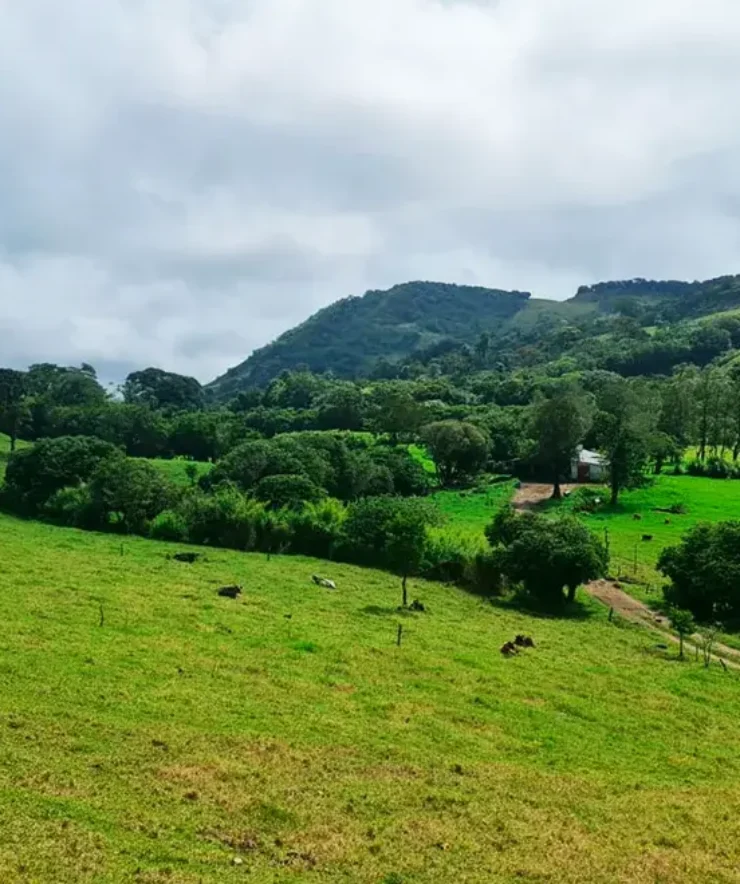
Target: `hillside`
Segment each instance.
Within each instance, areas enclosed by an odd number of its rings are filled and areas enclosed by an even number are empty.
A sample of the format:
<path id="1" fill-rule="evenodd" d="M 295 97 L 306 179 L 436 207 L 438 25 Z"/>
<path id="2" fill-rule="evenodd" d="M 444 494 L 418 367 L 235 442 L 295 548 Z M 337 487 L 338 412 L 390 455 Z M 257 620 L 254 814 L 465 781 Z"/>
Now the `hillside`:
<path id="1" fill-rule="evenodd" d="M 266 346 L 208 386 L 213 396 L 222 402 L 251 387 L 262 387 L 283 371 L 305 366 L 317 373 L 329 371 L 342 378 L 362 377 L 378 366 L 379 359 L 393 363 L 418 359 L 424 362 L 457 347 L 474 344 L 484 332 L 507 347 L 519 343 L 536 346 L 555 329 L 576 325 L 580 344 L 603 335 L 604 327 L 594 325 L 595 316 L 625 313 L 647 328 L 696 318 L 740 306 L 740 276 L 726 276 L 704 282 L 657 281 L 638 279 L 582 286 L 572 300 L 561 302 L 531 298 L 530 294 L 427 282 L 414 282 L 340 301 L 322 310 Z"/>
<path id="2" fill-rule="evenodd" d="M 192 567 L 171 560 L 172 546 L 131 538 L 94 535 L 0 517 L 2 543 L 0 676 L 3 741 L 0 877 L 4 882 L 251 882 L 301 881 L 415 884 L 463 880 L 472 884 L 556 880 L 575 884 L 733 882 L 740 857 L 736 811 L 740 804 L 740 737 L 736 725 L 736 674 L 677 662 L 648 632 L 608 622 L 606 610 L 588 601 L 574 620 L 531 618 L 439 585 L 413 583 L 429 612 L 398 621 L 394 580 L 379 572 L 300 559 L 266 558 L 214 550 Z M 502 658 L 497 647 L 519 631 L 534 635 L 538 646 L 515 659 Z M 240 601 L 220 599 L 215 590 L 237 580 L 246 588 Z M 309 576 L 317 569 L 337 580 L 336 593 L 314 587 Z M 397 623 L 405 625 L 402 646 L 396 647 Z"/>
<path id="3" fill-rule="evenodd" d="M 482 331 L 491 331 L 526 306 L 530 294 L 429 282 L 412 282 L 384 291 L 371 291 L 360 297 L 350 297 L 324 308 L 300 325 L 282 335 L 274 342 L 256 351 L 244 362 L 210 385 L 216 396 L 223 399 L 251 386 L 263 386 L 282 371 L 304 365 L 316 372 L 332 371 L 339 377 L 352 377 L 364 374 L 382 357 L 393 360 L 446 339 L 473 342 Z"/>

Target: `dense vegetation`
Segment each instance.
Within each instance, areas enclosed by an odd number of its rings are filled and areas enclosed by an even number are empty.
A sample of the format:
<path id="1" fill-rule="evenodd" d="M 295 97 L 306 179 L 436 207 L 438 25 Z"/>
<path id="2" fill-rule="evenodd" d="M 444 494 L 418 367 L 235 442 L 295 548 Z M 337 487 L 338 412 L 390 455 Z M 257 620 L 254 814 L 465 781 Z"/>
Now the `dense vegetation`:
<path id="1" fill-rule="evenodd" d="M 688 327 L 663 335 L 664 328 L 718 311 L 740 307 L 740 277 L 730 276 L 704 282 L 624 281 L 582 287 L 573 299 L 564 303 L 532 299 L 529 294 L 426 282 L 415 282 L 342 300 L 324 309 L 254 354 L 210 385 L 209 391 L 222 403 L 248 388 L 263 387 L 284 371 L 308 370 L 347 379 L 371 375 L 382 377 L 406 376 L 420 365 L 443 362 L 447 374 L 451 365 L 467 360 L 477 368 L 520 367 L 573 354 L 580 363 L 586 355 L 591 366 L 639 374 L 661 372 L 683 362 L 713 357 L 723 341 L 697 339 Z M 589 338 L 587 354 L 579 351 L 585 337 Z"/>
<path id="2" fill-rule="evenodd" d="M 738 643 L 740 610 L 740 444 L 740 330 L 734 278 L 700 284 L 632 282 L 599 286 L 550 309 L 519 294 L 491 296 L 489 329 L 473 315 L 481 292 L 410 287 L 341 306 L 357 329 L 368 322 L 368 350 L 357 347 L 357 370 L 311 371 L 262 353 L 243 376 L 209 389 L 190 378 L 152 368 L 132 373 L 114 394 L 101 387 L 92 366 L 33 365 L 27 372 L 0 369 L 0 535 L 2 539 L 0 680 L 5 738 L 0 878 L 4 881 L 253 881 L 301 880 L 382 882 L 560 880 L 578 882 L 733 881 L 739 856 L 731 807 L 740 802 L 734 658 L 710 668 L 712 641 Z M 686 662 L 644 630 L 631 629 L 576 588 L 592 580 L 662 605 L 681 640 L 680 657 L 701 640 L 707 669 Z M 581 445 L 600 453 L 606 472 L 604 487 L 564 488 Z M 546 482 L 553 499 L 529 513 L 507 506 L 522 480 Z M 316 342 L 314 326 L 297 334 L 294 355 L 309 352 Z M 430 296 L 449 301 L 445 321 L 434 327 Z M 318 369 L 342 366 L 346 352 L 330 352 Z M 534 635 L 525 652 L 510 640 Z"/>
<path id="3" fill-rule="evenodd" d="M 566 520 L 552 528 L 531 518 L 518 523 L 519 535 L 491 549 L 444 527 L 445 498 L 439 493 L 466 494 L 477 488 L 486 497 L 500 476 L 550 481 L 557 499 L 580 445 L 602 453 L 613 508 L 624 491 L 639 487 L 665 471 L 720 478 L 740 478 L 740 319 L 731 311 L 703 315 L 702 307 L 733 307 L 737 293 L 733 277 L 702 284 L 650 283 L 640 280 L 583 289 L 573 301 L 544 311 L 523 294 L 417 284 L 345 302 L 334 308 L 370 338 L 423 314 L 444 340 L 391 362 L 381 358 L 357 381 L 300 369 L 281 373 L 222 402 L 194 379 L 152 368 L 132 373 L 113 396 L 101 387 L 91 366 L 34 365 L 26 372 L 0 370 L 0 429 L 25 446 L 10 456 L 1 501 L 6 510 L 73 526 L 240 549 L 310 555 L 384 567 L 405 579 L 414 574 L 462 583 L 488 594 L 519 584 L 531 595 L 573 597 L 575 576 L 547 589 L 545 576 L 566 571 L 557 551 L 572 542 L 583 552 L 573 573 L 584 581 L 607 571 L 606 555 Z M 295 331 L 293 343 L 320 341 L 322 317 Z M 698 605 L 687 605 L 700 620 L 705 614 Z M 480 329 L 495 316 L 499 318 L 490 331 Z M 475 320 L 473 315 L 482 300 L 487 307 Z M 538 550 L 536 562 L 520 550 Z M 423 501 L 432 493 L 440 507 Z"/>

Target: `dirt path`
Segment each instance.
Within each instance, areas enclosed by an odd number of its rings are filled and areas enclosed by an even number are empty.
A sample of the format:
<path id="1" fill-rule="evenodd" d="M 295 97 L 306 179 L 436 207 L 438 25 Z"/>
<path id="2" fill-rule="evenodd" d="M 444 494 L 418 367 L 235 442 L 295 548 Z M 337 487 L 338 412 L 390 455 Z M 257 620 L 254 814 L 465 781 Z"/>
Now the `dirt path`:
<path id="1" fill-rule="evenodd" d="M 583 588 L 594 598 L 601 602 L 623 618 L 660 633 L 669 641 L 678 645 L 680 639 L 672 632 L 668 619 L 663 615 L 653 610 L 648 605 L 630 596 L 616 581 L 598 580 L 587 585 Z M 520 512 L 535 509 L 552 497 L 553 484 L 531 483 L 522 483 L 516 491 L 512 501 L 514 508 Z M 740 651 L 720 643 L 715 643 L 713 659 L 725 661 L 726 665 L 740 670 Z M 684 644 L 687 652 L 694 653 L 699 636 L 695 636 L 693 641 L 687 639 Z M 571 491 L 580 486 L 572 484 L 565 484 L 561 486 L 562 492 Z"/>
<path id="2" fill-rule="evenodd" d="M 533 509 L 552 498 L 553 484 L 529 483 L 522 483 L 515 493 L 512 502 L 515 509 L 520 510 L 528 510 Z M 562 492 L 570 491 L 578 486 L 564 483 L 561 487 Z"/>
<path id="3" fill-rule="evenodd" d="M 613 609 L 615 613 L 627 620 L 659 632 L 668 640 L 677 645 L 680 641 L 671 631 L 668 619 L 663 615 L 654 611 L 647 605 L 626 593 L 617 583 L 605 579 L 593 582 L 583 587 L 589 594 L 608 607 Z M 729 666 L 740 669 L 740 651 L 720 643 L 715 643 L 713 659 L 723 658 Z M 694 652 L 696 646 L 688 637 L 684 644 L 687 652 Z"/>

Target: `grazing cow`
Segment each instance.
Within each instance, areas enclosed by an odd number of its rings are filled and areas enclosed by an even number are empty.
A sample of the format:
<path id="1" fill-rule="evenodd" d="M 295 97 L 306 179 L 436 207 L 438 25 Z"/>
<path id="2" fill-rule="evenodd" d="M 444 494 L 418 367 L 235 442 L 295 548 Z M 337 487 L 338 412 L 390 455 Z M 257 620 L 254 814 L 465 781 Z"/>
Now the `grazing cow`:
<path id="1" fill-rule="evenodd" d="M 633 520 L 639 521 L 642 520 L 642 515 L 638 513 L 634 513 L 636 514 L 633 514 Z"/>
<path id="2" fill-rule="evenodd" d="M 336 589 L 336 585 L 334 581 L 315 575 L 313 575 L 312 580 L 315 584 L 324 588 L 331 589 Z"/>
<path id="3" fill-rule="evenodd" d="M 530 648 L 534 648 L 535 644 L 532 638 L 528 636 L 522 635 L 517 635 L 513 643 L 518 647 Z"/>
<path id="4" fill-rule="evenodd" d="M 242 587 L 237 585 L 223 587 L 218 590 L 218 595 L 221 597 L 236 599 L 242 592 Z"/>
<path id="5" fill-rule="evenodd" d="M 182 552 L 174 555 L 173 558 L 179 562 L 192 564 L 196 561 L 201 557 L 201 553 L 187 552 Z"/>
<path id="6" fill-rule="evenodd" d="M 500 648 L 500 653 L 507 657 L 510 656 L 516 655 L 520 652 L 516 645 L 512 642 L 507 642 Z"/>
<path id="7" fill-rule="evenodd" d="M 653 540 L 653 535 L 646 534 L 642 534 L 642 541 L 647 542 L 649 542 Z"/>

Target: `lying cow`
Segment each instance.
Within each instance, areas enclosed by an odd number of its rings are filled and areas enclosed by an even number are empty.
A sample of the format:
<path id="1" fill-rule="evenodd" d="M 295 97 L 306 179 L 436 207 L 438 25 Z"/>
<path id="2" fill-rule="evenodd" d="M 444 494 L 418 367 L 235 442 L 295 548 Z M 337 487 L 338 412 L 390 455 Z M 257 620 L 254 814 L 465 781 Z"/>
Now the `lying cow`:
<path id="1" fill-rule="evenodd" d="M 312 581 L 318 586 L 329 589 L 336 589 L 336 585 L 334 581 L 315 575 L 312 576 Z"/>
<path id="2" fill-rule="evenodd" d="M 527 648 L 534 648 L 535 644 L 532 638 L 528 636 L 521 635 L 517 635 L 513 643 L 518 647 Z"/>
<path id="3" fill-rule="evenodd" d="M 500 653 L 506 656 L 513 656 L 518 654 L 519 650 L 514 642 L 507 642 L 500 648 Z"/>

